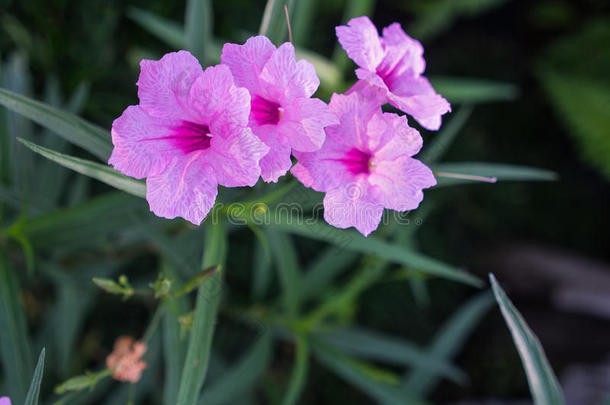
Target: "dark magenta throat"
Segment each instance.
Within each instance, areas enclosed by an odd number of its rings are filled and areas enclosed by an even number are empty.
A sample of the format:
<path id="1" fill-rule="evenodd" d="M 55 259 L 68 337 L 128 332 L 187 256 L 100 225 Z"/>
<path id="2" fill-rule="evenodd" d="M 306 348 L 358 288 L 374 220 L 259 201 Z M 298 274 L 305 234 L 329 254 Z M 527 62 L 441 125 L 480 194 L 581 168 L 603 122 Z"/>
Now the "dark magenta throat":
<path id="1" fill-rule="evenodd" d="M 371 166 L 371 158 L 372 156 L 370 152 L 364 152 L 353 147 L 343 158 L 339 160 L 346 168 L 350 173 L 354 175 L 363 174 L 369 174 Z"/>
<path id="2" fill-rule="evenodd" d="M 275 125 L 281 120 L 282 110 L 280 105 L 274 102 L 265 99 L 256 95 L 252 97 L 251 106 L 251 119 L 258 125 Z"/>
<path id="3" fill-rule="evenodd" d="M 179 127 L 174 128 L 174 132 L 170 137 L 173 141 L 175 145 L 186 153 L 189 153 L 195 151 L 208 149 L 210 147 L 211 137 L 210 131 L 208 126 L 188 121 L 183 121 Z"/>

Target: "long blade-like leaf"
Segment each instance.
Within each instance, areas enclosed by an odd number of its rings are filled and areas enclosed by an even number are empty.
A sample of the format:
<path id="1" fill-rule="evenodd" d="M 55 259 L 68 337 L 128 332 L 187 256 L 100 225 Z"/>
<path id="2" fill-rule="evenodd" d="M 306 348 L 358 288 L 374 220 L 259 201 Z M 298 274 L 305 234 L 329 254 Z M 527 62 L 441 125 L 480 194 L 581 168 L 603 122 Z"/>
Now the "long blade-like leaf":
<path id="1" fill-rule="evenodd" d="M 514 306 L 496 280 L 493 274 L 489 275 L 490 280 L 495 297 L 504 318 L 510 330 L 514 342 L 516 346 L 523 364 L 535 405 L 560 405 L 564 404 L 564 400 L 561 388 L 547 359 L 539 340 L 529 327 L 519 312 Z"/>
<path id="2" fill-rule="evenodd" d="M 282 297 L 285 308 L 291 316 L 295 316 L 299 309 L 301 290 L 301 274 L 298 263 L 299 263 L 291 238 L 273 229 L 267 229 L 266 232 L 278 273 L 282 288 Z"/>
<path id="3" fill-rule="evenodd" d="M 45 349 L 43 348 L 40 354 L 28 392 L 25 400 L 24 405 L 37 405 L 40 391 L 40 387 L 42 380 L 44 369 Z"/>
<path id="4" fill-rule="evenodd" d="M 445 77 L 430 77 L 430 81 L 437 91 L 452 103 L 464 103 L 473 104 L 497 101 L 508 101 L 516 99 L 519 94 L 518 88 L 512 84 L 499 82 L 483 79 L 455 78 Z"/>
<path id="5" fill-rule="evenodd" d="M 112 150 L 112 144 L 109 132 L 74 115 L 21 95 L 12 92 L 5 89 L 0 88 L 0 104 L 7 108 L 24 116 L 64 138 L 69 142 L 81 147 L 104 161 L 108 159 Z"/>
<path id="6" fill-rule="evenodd" d="M 94 178 L 120 190 L 139 197 L 145 198 L 146 194 L 146 188 L 145 183 L 124 175 L 108 166 L 87 160 L 60 153 L 43 147 L 23 139 L 19 139 L 25 146 L 37 153 L 65 167 L 73 170 L 81 174 Z"/>
<path id="7" fill-rule="evenodd" d="M 135 7 L 129 7 L 127 16 L 154 35 L 169 45 L 177 49 L 181 49 L 185 47 L 186 40 L 183 26 L 173 21 L 157 15 L 146 10 Z"/>
<path id="8" fill-rule="evenodd" d="M 185 12 L 185 32 L 186 48 L 203 63 L 205 62 L 208 45 L 211 41 L 212 25 L 212 18 L 211 1 L 207 0 L 188 0 Z"/>
<path id="9" fill-rule="evenodd" d="M 444 177 L 437 175 L 438 187 L 468 183 L 472 183 L 473 181 L 468 176 L 493 178 L 499 181 L 552 181 L 558 178 L 557 174 L 553 171 L 531 167 L 506 164 L 479 162 L 454 162 L 435 165 L 432 168 L 435 173 L 447 173 L 454 177 Z"/>
<path id="10" fill-rule="evenodd" d="M 283 405 L 295 405 L 297 402 L 307 380 L 307 373 L 309 365 L 309 342 L 308 337 L 303 334 L 299 334 L 296 338 L 296 356 L 293 369 L 289 383 L 281 403 Z"/>
<path id="11" fill-rule="evenodd" d="M 342 248 L 376 256 L 417 269 L 422 272 L 454 280 L 475 286 L 481 286 L 481 281 L 477 277 L 463 272 L 439 261 L 373 237 L 365 237 L 354 232 L 337 229 L 324 224 L 317 220 L 309 219 L 302 221 L 288 218 L 287 214 L 278 211 L 271 214 L 275 221 L 272 226 L 287 232 L 335 244 Z"/>
<path id="12" fill-rule="evenodd" d="M 198 292 L 191 335 L 179 390 L 177 405 L 192 405 L 196 403 L 206 375 L 210 354 L 211 346 L 222 287 L 222 269 L 200 287 Z M 226 255 L 226 230 L 224 224 L 210 221 L 207 226 L 202 268 L 208 268 L 215 265 L 220 265 L 224 262 Z"/>
<path id="13" fill-rule="evenodd" d="M 220 377 L 209 385 L 204 386 L 203 393 L 199 402 L 200 405 L 217 405 L 230 404 L 235 399 L 252 388 L 261 375 L 264 373 L 271 360 L 272 338 L 270 331 L 265 331 L 249 351 L 243 357 L 237 364 L 233 366 Z"/>

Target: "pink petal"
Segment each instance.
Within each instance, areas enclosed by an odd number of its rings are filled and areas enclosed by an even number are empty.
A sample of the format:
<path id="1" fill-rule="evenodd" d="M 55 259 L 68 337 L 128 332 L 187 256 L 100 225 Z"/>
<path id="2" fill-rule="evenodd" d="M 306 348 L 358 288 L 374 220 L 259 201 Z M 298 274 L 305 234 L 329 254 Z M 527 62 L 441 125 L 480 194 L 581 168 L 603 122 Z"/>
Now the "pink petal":
<path id="1" fill-rule="evenodd" d="M 284 43 L 275 51 L 265 65 L 260 75 L 261 83 L 260 93 L 264 98 L 278 102 L 282 104 L 292 97 L 294 97 L 293 93 L 298 92 L 298 88 L 296 88 L 292 81 L 294 75 L 297 69 L 297 66 L 294 48 L 291 43 Z M 303 91 L 302 96 L 304 97 L 305 92 Z"/>
<path id="2" fill-rule="evenodd" d="M 0 405 L 11 405 L 11 402 L 9 398 L 7 397 L 0 397 Z"/>
<path id="3" fill-rule="evenodd" d="M 242 133 L 232 136 L 227 139 L 220 136 L 213 137 L 211 143 L 211 149 L 206 157 L 206 161 L 214 170 L 218 183 L 226 187 L 254 186 L 259 178 L 261 171 L 259 164 L 260 159 L 268 153 L 269 149 L 266 145 L 253 134 L 250 128 L 245 128 Z"/>
<path id="4" fill-rule="evenodd" d="M 383 58 L 383 52 L 377 29 L 367 16 L 350 19 L 347 26 L 340 26 L 336 27 L 336 34 L 340 43 L 350 57 L 357 65 L 370 71 L 374 71 Z"/>
<path id="5" fill-rule="evenodd" d="M 399 157 L 410 157 L 418 153 L 423 144 L 422 138 L 418 131 L 408 125 L 406 116 L 398 116 L 397 114 L 385 113 L 383 115 L 384 120 L 388 125 L 389 131 L 392 135 L 385 144 L 380 144 L 380 148 L 375 151 L 375 161 L 391 161 Z"/>
<path id="6" fill-rule="evenodd" d="M 213 168 L 205 162 L 206 151 L 196 151 L 184 157 L 174 158 L 163 173 L 157 176 L 147 178 L 147 193 L 146 198 L 149 203 L 151 211 L 158 216 L 172 219 L 180 216 L 196 225 L 201 223 L 213 206 L 217 195 L 217 184 L 214 173 Z"/>
<path id="7" fill-rule="evenodd" d="M 172 144 L 172 136 L 170 128 L 180 126 L 180 121 L 166 119 L 162 120 L 152 118 L 139 106 L 129 106 L 120 117 L 113 122 L 111 134 L 114 148 L 108 163 L 116 169 L 125 174 L 139 179 L 144 177 L 157 175 L 163 171 L 171 158 L 182 154 L 183 152 Z"/>
<path id="8" fill-rule="evenodd" d="M 185 118 L 182 113 L 186 98 L 192 84 L 201 73 L 202 69 L 196 58 L 186 51 L 181 51 L 166 54 L 160 61 L 142 60 L 140 64 L 141 72 L 137 83 L 138 87 L 138 96 L 140 100 L 140 105 L 150 116 L 159 117 Z"/>
<path id="9" fill-rule="evenodd" d="M 370 184 L 378 187 L 379 191 L 378 200 L 384 207 L 399 211 L 403 211 L 416 209 L 423 198 L 423 193 L 422 189 L 431 187 L 435 185 L 436 181 L 431 170 L 425 165 L 418 160 L 407 157 L 400 157 L 395 160 L 376 162 L 369 179 Z"/>
<path id="10" fill-rule="evenodd" d="M 324 199 L 324 218 L 330 224 L 338 228 L 344 229 L 353 226 L 365 236 L 366 236 L 376 229 L 380 223 L 383 211 L 383 206 L 375 201 L 372 190 L 363 178 L 355 182 L 348 183 L 340 187 L 327 192 Z"/>
<path id="11" fill-rule="evenodd" d="M 399 23 L 394 23 L 383 29 L 383 35 L 381 40 L 385 53 L 383 60 L 378 68 L 382 69 L 384 65 L 391 67 L 394 77 L 407 73 L 411 75 L 419 75 L 425 71 L 425 61 L 423 57 L 423 48 L 420 42 L 408 36 L 404 31 Z"/>
<path id="12" fill-rule="evenodd" d="M 291 154 L 291 149 L 288 141 L 279 135 L 276 126 L 266 125 L 265 126 L 254 128 L 255 133 L 262 142 L 269 147 L 269 151 L 260 161 L 261 176 L 265 182 L 277 182 L 280 176 L 285 175 L 292 165 Z"/>
<path id="13" fill-rule="evenodd" d="M 233 74 L 237 86 L 245 87 L 255 94 L 259 92 L 259 76 L 267 62 L 276 49 L 269 39 L 263 36 L 256 36 L 248 39 L 244 45 L 227 43 L 223 47 L 221 58 L 222 63 L 228 66 Z"/>
<path id="14" fill-rule="evenodd" d="M 331 111 L 327 104 L 320 100 L 315 98 L 297 98 L 289 105 L 284 108 L 283 116 L 279 124 L 278 129 L 288 140 L 292 148 L 297 151 L 309 152 L 317 150 L 321 147 L 324 142 L 325 136 L 324 128 L 330 125 L 335 125 L 339 123 L 337 118 Z"/>
<path id="15" fill-rule="evenodd" d="M 296 69 L 292 77 L 289 95 L 291 97 L 311 97 L 316 91 L 320 85 L 320 81 L 317 75 L 314 66 L 308 61 L 303 59 L 296 62 Z"/>
<path id="16" fill-rule="evenodd" d="M 235 87 L 232 74 L 228 67 L 224 65 L 215 65 L 207 68 L 197 79 L 191 87 L 188 97 L 189 112 L 194 115 L 196 121 L 208 124 L 212 134 L 221 134 L 235 130 L 240 131 L 247 126 L 250 112 L 250 95 L 244 87 Z"/>
<path id="17" fill-rule="evenodd" d="M 349 145 L 350 147 L 356 147 L 363 150 L 367 148 L 368 141 L 366 131 L 366 124 L 372 115 L 381 111 L 380 105 L 374 100 L 361 96 L 358 92 L 347 95 L 333 94 L 329 106 L 331 110 L 337 117 L 339 121 L 339 125 L 331 126 L 327 127 L 326 132 L 327 136 L 335 138 L 335 141 Z"/>
<path id="18" fill-rule="evenodd" d="M 425 128 L 429 130 L 439 130 L 441 123 L 441 116 L 452 110 L 447 100 L 435 92 L 427 79 L 423 77 L 401 77 L 398 87 L 390 88 L 391 92 L 389 95 L 390 103 L 399 109 L 412 116 L 416 120 Z"/>

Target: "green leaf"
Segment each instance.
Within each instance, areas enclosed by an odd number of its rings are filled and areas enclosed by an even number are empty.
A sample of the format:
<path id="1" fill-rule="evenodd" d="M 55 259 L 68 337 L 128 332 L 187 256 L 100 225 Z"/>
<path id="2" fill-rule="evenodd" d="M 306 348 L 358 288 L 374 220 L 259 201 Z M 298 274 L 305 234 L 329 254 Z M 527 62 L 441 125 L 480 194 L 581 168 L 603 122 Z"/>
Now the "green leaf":
<path id="1" fill-rule="evenodd" d="M 282 298 L 284 302 L 284 306 L 290 317 L 296 316 L 299 310 L 301 289 L 301 272 L 299 268 L 299 261 L 290 236 L 284 235 L 276 230 L 268 228 L 265 233 L 267 235 L 282 287 Z"/>
<path id="2" fill-rule="evenodd" d="M 230 404 L 241 395 L 254 387 L 257 381 L 267 369 L 270 363 L 272 354 L 272 337 L 270 331 L 265 331 L 249 351 L 234 365 L 221 376 L 204 387 L 202 395 L 199 401 L 199 405 L 217 405 Z"/>
<path id="3" fill-rule="evenodd" d="M 7 108 L 24 116 L 64 138 L 69 142 L 81 147 L 106 162 L 112 152 L 112 143 L 109 134 L 109 132 L 74 115 L 4 89 L 0 88 L 0 104 Z"/>
<path id="4" fill-rule="evenodd" d="M 179 391 L 177 405 L 191 405 L 196 403 L 206 375 L 213 335 L 222 287 L 222 269 L 215 276 L 210 279 L 199 288 L 195 309 L 193 325 L 190 338 Z M 217 265 L 222 265 L 226 256 L 226 230 L 223 223 L 216 223 L 209 221 L 206 225 L 206 234 L 203 259 L 202 260 L 202 269 Z"/>
<path id="5" fill-rule="evenodd" d="M 200 62 L 205 63 L 208 45 L 211 41 L 212 27 L 212 17 L 211 2 L 208 0 L 188 0 L 185 12 L 185 33 L 186 49 L 190 51 L 194 56 L 198 58 Z"/>
<path id="6" fill-rule="evenodd" d="M 430 346 L 426 351 L 428 356 L 439 359 L 444 359 L 448 360 L 454 357 L 462 346 L 474 328 L 493 303 L 490 294 L 486 291 L 475 296 L 460 307 L 443 326 L 441 330 L 438 332 Z M 438 376 L 423 369 L 417 369 L 408 373 L 405 379 L 404 386 L 409 390 L 419 395 L 426 396 L 439 381 Z"/>
<path id="7" fill-rule="evenodd" d="M 309 363 L 309 342 L 307 337 L 303 334 L 298 334 L 296 338 L 296 357 L 295 362 L 287 389 L 282 400 L 281 405 L 295 405 L 297 402 L 306 382 Z"/>
<path id="8" fill-rule="evenodd" d="M 149 32 L 170 46 L 176 49 L 181 49 L 185 47 L 186 42 L 184 30 L 184 27 L 180 24 L 145 10 L 135 7 L 130 7 L 127 13 L 128 17 L 137 23 Z"/>
<path id="9" fill-rule="evenodd" d="M 413 367 L 427 372 L 432 375 L 436 375 L 449 378 L 457 383 L 464 380 L 465 374 L 444 359 L 427 353 L 421 348 L 403 339 L 358 327 L 351 328 L 329 332 L 319 333 L 315 336 L 326 343 L 346 353 L 370 360 L 383 362 L 396 365 Z"/>
<path id="10" fill-rule="evenodd" d="M 453 162 L 449 163 L 443 163 L 431 166 L 437 178 L 437 187 L 476 182 L 476 178 L 479 177 L 501 181 L 552 181 L 557 180 L 558 176 L 555 172 L 549 170 L 516 165 L 480 162 Z"/>
<path id="11" fill-rule="evenodd" d="M 135 196 L 145 198 L 146 196 L 146 186 L 144 182 L 132 178 L 124 175 L 108 166 L 87 160 L 78 158 L 51 150 L 22 139 L 18 140 L 33 151 L 65 167 L 73 170 L 81 174 L 94 178 L 120 190 L 124 191 Z"/>
<path id="12" fill-rule="evenodd" d="M 483 79 L 460 78 L 438 77 L 429 77 L 430 81 L 437 92 L 449 100 L 449 102 L 458 104 L 461 103 L 474 104 L 501 101 L 511 101 L 516 99 L 519 95 L 519 91 L 517 87 L 512 84 Z"/>
<path id="13" fill-rule="evenodd" d="M 42 380 L 44 369 L 45 349 L 43 348 L 40 354 L 28 392 L 25 400 L 24 405 L 37 405 L 40 391 L 40 387 Z"/>
<path id="14" fill-rule="evenodd" d="M 314 297 L 330 285 L 333 279 L 348 268 L 348 265 L 353 264 L 358 256 L 357 252 L 345 251 L 337 247 L 331 246 L 324 251 L 314 262 L 308 270 L 303 276 L 302 281 L 301 293 L 305 299 Z"/>
<path id="15" fill-rule="evenodd" d="M 276 0 L 268 0 L 265 7 L 259 31 L 259 35 L 267 36 L 276 46 L 286 41 L 287 32 L 288 32 L 284 5 L 288 8 L 289 15 L 292 15 L 295 1 L 291 0 L 280 1 Z"/>
<path id="16" fill-rule="evenodd" d="M 342 378 L 359 388 L 377 401 L 387 405 L 423 405 L 427 403 L 399 386 L 397 376 L 386 371 L 378 369 L 367 363 L 355 360 L 335 350 L 316 342 L 313 346 L 315 354 L 319 361 Z"/>
<path id="17" fill-rule="evenodd" d="M 482 285 L 481 280 L 474 276 L 463 272 L 453 267 L 419 253 L 389 243 L 373 237 L 365 237 L 353 231 L 342 230 L 326 225 L 315 219 L 307 219 L 303 221 L 296 221 L 288 218 L 287 214 L 278 211 L 271 214 L 275 222 L 272 226 L 282 231 L 332 243 L 344 249 L 369 254 L 416 269 L 424 273 L 430 274 L 476 286 Z"/>
<path id="18" fill-rule="evenodd" d="M 14 270 L 10 267 L 4 255 L 0 253 L 0 332 L 0 351 L 3 369 L 10 371 L 5 374 L 8 388 L 8 393 L 15 403 L 23 403 L 25 390 L 30 380 L 31 372 L 32 358 L 25 315 L 19 297 L 20 288 Z"/>
<path id="19" fill-rule="evenodd" d="M 541 344 L 536 336 L 531 330 L 519 312 L 514 306 L 496 280 L 491 272 L 489 276 L 495 298 L 500 308 L 509 329 L 525 370 L 531 392 L 534 399 L 534 405 L 559 405 L 564 404 L 563 394 L 556 377 L 547 359 Z"/>
<path id="20" fill-rule="evenodd" d="M 252 286 L 251 288 L 253 297 L 258 300 L 262 300 L 269 288 L 272 279 L 271 262 L 271 256 L 269 251 L 259 238 L 257 240 L 254 253 L 253 275 Z"/>

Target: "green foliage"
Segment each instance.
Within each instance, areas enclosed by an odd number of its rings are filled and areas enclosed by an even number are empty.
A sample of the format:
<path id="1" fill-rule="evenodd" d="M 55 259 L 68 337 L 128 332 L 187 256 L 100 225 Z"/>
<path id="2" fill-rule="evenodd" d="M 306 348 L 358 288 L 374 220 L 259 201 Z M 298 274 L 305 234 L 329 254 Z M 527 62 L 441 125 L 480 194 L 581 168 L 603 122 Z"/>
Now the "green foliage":
<path id="1" fill-rule="evenodd" d="M 562 391 L 538 339 L 528 326 L 526 322 L 507 296 L 496 280 L 493 274 L 490 274 L 490 280 L 496 300 L 512 336 L 513 340 L 521 358 L 528 381 L 535 405 L 560 405 L 565 404 Z"/>
<path id="2" fill-rule="evenodd" d="M 37 405 L 38 403 L 40 392 L 40 388 L 42 381 L 44 370 L 45 349 L 43 348 L 40 354 L 34 373 L 33 377 L 25 399 L 24 405 Z"/>

